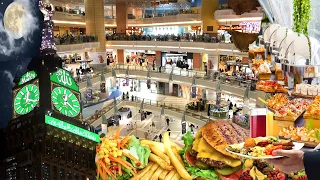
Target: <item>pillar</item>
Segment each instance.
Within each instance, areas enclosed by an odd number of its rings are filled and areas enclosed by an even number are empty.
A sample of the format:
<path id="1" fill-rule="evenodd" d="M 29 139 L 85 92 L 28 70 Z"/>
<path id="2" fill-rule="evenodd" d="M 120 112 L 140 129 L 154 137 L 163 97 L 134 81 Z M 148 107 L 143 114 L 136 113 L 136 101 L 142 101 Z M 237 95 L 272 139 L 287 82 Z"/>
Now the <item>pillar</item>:
<path id="1" fill-rule="evenodd" d="M 85 8 L 86 12 L 85 14 L 86 30 L 86 34 L 89 35 L 94 35 L 98 37 L 99 43 L 99 47 L 92 50 L 93 52 L 90 53 L 91 57 L 89 57 L 93 60 L 90 65 L 94 68 L 103 67 L 106 65 L 106 52 L 105 47 L 106 39 L 105 35 L 104 16 L 104 0 L 85 0 Z"/>
<path id="2" fill-rule="evenodd" d="M 117 49 L 117 64 L 124 64 L 124 58 L 125 60 L 124 54 L 124 50 L 122 49 Z"/>
<path id="3" fill-rule="evenodd" d="M 156 65 L 158 66 L 162 66 L 162 62 L 161 51 L 156 51 Z"/>
<path id="4" fill-rule="evenodd" d="M 112 3 L 111 8 L 112 15 L 111 13 L 112 16 L 111 16 L 113 20 L 114 16 L 114 5 Z"/>
<path id="5" fill-rule="evenodd" d="M 201 58 L 200 53 L 193 53 L 193 69 L 198 70 L 200 70 L 201 64 L 202 63 L 201 60 L 202 62 Z"/>
<path id="6" fill-rule="evenodd" d="M 214 14 L 219 4 L 219 0 L 202 0 L 201 14 L 202 24 L 202 29 L 204 34 L 208 34 L 215 35 L 217 34 L 218 27 L 218 23 L 217 22 L 214 18 Z"/>
<path id="7" fill-rule="evenodd" d="M 125 1 L 121 1 L 117 0 L 116 5 L 116 20 L 117 28 L 116 33 L 119 34 L 124 34 L 126 33 L 127 25 L 127 5 Z"/>

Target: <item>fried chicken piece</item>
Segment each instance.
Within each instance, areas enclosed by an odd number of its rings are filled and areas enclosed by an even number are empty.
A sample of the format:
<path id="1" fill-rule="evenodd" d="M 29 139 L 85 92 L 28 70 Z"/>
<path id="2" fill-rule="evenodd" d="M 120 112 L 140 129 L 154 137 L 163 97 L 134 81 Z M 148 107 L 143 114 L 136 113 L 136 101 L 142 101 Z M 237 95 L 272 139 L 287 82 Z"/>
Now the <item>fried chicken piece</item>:
<path id="1" fill-rule="evenodd" d="M 256 144 L 254 139 L 252 138 L 248 138 L 245 140 L 244 147 L 247 148 L 251 148 L 255 146 Z"/>

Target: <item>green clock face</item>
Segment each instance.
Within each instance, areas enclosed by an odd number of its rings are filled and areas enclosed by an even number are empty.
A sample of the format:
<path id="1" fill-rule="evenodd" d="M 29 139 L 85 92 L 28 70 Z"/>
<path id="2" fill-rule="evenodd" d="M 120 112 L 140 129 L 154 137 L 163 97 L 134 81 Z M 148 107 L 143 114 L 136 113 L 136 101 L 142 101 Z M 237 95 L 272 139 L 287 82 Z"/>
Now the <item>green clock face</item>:
<path id="1" fill-rule="evenodd" d="M 16 95 L 14 99 L 14 110 L 16 113 L 21 115 L 29 113 L 31 111 L 32 111 L 39 101 L 39 90 L 37 86 L 33 84 L 29 84 L 29 85 L 24 86 Z"/>
<path id="2" fill-rule="evenodd" d="M 74 93 L 73 93 L 69 90 L 63 87 L 57 87 L 55 88 L 54 88 L 51 94 L 51 99 L 54 106 L 59 112 L 65 115 L 70 117 L 74 117 L 78 115 L 80 112 L 80 105 L 79 101 Z"/>

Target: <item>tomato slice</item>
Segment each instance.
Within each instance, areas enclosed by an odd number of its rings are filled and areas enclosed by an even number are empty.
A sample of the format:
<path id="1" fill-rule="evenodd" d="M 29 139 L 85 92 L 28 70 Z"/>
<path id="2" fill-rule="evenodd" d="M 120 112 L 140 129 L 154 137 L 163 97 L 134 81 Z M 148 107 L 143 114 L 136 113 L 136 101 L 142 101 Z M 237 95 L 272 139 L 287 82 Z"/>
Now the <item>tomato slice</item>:
<path id="1" fill-rule="evenodd" d="M 185 156 L 187 163 L 193 166 L 195 166 L 196 162 L 197 161 L 195 156 L 193 156 L 190 154 L 190 150 L 188 149 L 185 154 Z"/>
<path id="2" fill-rule="evenodd" d="M 217 174 L 221 180 L 239 180 L 240 177 L 243 172 L 243 170 L 240 170 L 230 175 L 226 176 L 224 176 L 218 173 Z"/>

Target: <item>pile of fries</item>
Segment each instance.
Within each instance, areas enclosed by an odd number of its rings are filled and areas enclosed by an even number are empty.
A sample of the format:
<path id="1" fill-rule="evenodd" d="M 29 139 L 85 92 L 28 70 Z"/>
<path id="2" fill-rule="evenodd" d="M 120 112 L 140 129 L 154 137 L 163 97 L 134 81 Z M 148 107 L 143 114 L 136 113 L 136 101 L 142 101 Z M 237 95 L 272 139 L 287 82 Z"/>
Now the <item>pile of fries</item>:
<path id="1" fill-rule="evenodd" d="M 178 180 L 183 179 L 188 180 L 192 180 L 192 178 L 186 170 L 182 159 L 179 152 L 182 148 L 170 140 L 168 133 L 169 132 L 165 132 L 163 138 L 163 143 L 156 142 L 148 140 L 141 140 L 141 144 L 149 146 L 151 153 L 149 157 L 149 162 L 147 166 L 130 179 L 133 180 Z"/>

